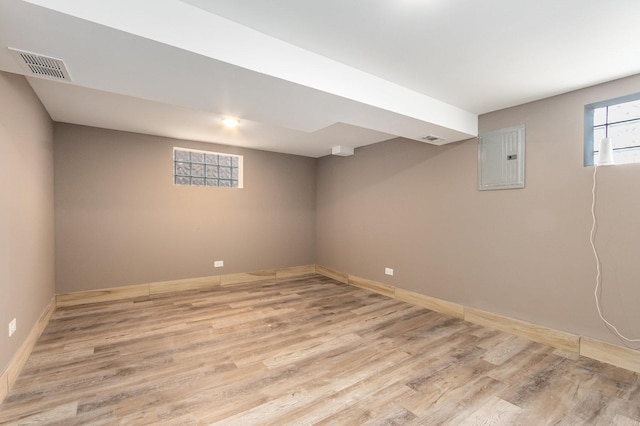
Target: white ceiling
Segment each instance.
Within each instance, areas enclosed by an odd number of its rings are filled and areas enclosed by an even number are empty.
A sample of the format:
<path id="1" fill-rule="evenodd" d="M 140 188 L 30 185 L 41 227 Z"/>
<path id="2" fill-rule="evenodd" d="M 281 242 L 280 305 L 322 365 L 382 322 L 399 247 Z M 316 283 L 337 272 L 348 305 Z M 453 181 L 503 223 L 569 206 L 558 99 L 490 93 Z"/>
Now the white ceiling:
<path id="1" fill-rule="evenodd" d="M 1 0 L 0 5 L 0 70 L 26 75 L 7 47 L 12 47 L 63 59 L 73 79 L 70 83 L 27 77 L 53 120 L 72 123 L 317 157 L 329 154 L 333 145 L 357 147 L 400 136 L 419 140 L 426 135 L 440 135 L 448 143 L 466 139 L 477 134 L 477 115 L 611 80 L 640 72 L 640 0 L 369 0 L 365 1 L 325 0 L 122 0 L 100 1 L 76 0 Z M 240 126 L 232 131 L 222 127 L 222 118 L 229 116 L 240 118 Z"/>

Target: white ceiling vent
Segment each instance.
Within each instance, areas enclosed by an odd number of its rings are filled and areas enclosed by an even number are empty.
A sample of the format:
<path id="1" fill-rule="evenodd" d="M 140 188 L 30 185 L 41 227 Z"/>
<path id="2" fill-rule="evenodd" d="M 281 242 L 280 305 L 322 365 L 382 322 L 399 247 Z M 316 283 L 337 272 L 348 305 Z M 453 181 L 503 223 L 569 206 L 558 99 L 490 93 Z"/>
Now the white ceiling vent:
<path id="1" fill-rule="evenodd" d="M 62 81 L 72 81 L 63 60 L 17 49 L 11 48 L 9 48 L 27 74 L 26 75 Z"/>
<path id="2" fill-rule="evenodd" d="M 420 138 L 420 139 L 426 142 L 434 144 L 440 144 L 440 143 L 445 141 L 445 138 L 440 137 L 435 135 L 427 135 Z"/>

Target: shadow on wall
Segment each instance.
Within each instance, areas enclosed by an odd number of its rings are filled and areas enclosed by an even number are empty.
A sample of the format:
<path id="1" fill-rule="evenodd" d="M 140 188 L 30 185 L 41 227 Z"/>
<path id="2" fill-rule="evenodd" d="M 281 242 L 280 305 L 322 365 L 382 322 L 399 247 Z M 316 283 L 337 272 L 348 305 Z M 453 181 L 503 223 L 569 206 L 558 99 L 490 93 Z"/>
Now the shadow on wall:
<path id="1" fill-rule="evenodd" d="M 401 182 L 400 176 L 410 174 L 412 169 L 418 167 L 425 167 L 425 163 L 433 163 L 434 167 L 438 165 L 437 157 L 460 147 L 472 139 L 438 146 L 403 138 L 396 138 L 387 141 L 361 147 L 356 149 L 354 156 L 345 157 L 329 156 L 321 158 L 322 169 L 325 188 L 336 188 L 343 187 L 345 191 L 333 191 L 322 193 L 322 202 L 329 204 L 337 202 L 344 196 L 351 197 L 372 187 L 376 187 L 379 183 L 396 179 Z"/>

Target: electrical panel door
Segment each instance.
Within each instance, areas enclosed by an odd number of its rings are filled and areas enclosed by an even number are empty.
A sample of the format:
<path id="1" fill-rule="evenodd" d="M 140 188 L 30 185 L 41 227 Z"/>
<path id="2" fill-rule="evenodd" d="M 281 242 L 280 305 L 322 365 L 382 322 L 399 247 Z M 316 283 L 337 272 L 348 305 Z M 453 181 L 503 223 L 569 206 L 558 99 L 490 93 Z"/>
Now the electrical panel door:
<path id="1" fill-rule="evenodd" d="M 479 134 L 478 157 L 478 182 L 479 190 L 487 190 L 504 189 L 523 188 L 525 182 L 524 163 L 525 155 L 525 125 L 521 125 Z"/>

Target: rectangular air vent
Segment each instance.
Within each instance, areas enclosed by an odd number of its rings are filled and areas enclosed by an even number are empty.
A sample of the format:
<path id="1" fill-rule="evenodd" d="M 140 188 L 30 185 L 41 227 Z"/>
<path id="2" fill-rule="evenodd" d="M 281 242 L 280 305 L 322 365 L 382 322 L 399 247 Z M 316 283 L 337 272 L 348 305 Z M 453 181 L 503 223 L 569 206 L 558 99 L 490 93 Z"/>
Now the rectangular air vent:
<path id="1" fill-rule="evenodd" d="M 63 81 L 71 81 L 69 73 L 63 60 L 43 55 L 25 51 L 13 48 L 9 48 L 20 64 L 27 76 L 32 76 Z"/>
<path id="2" fill-rule="evenodd" d="M 420 139 L 425 142 L 426 142 L 439 145 L 443 143 L 446 139 L 435 135 L 425 135 L 427 136 L 422 136 Z"/>

